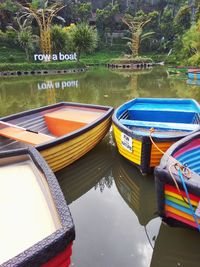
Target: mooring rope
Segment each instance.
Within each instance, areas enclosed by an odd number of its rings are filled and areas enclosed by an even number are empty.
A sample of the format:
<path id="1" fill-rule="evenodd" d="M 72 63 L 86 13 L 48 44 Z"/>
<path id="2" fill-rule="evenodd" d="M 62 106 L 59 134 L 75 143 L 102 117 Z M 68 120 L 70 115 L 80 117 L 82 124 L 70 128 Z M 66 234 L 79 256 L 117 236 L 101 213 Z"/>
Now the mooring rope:
<path id="1" fill-rule="evenodd" d="M 188 179 L 192 178 L 191 177 L 191 173 L 190 169 L 182 164 L 174 158 L 171 156 L 167 155 L 168 159 L 173 161 L 174 163 L 169 165 L 169 172 L 181 197 L 186 204 L 190 206 L 189 207 L 191 211 L 195 222 L 197 226 L 198 231 L 200 232 L 200 225 L 198 222 L 197 216 L 194 211 L 187 188 L 185 181 L 183 176 L 184 176 Z M 186 195 L 186 198 L 183 196 L 179 186 L 174 176 L 171 168 L 173 167 L 177 170 Z M 152 143 L 157 149 L 159 151 L 164 155 L 166 155 L 166 153 L 160 149 L 154 141 L 152 137 L 152 133 L 156 131 L 152 128 L 150 130 L 150 134 L 149 136 Z"/>
<path id="2" fill-rule="evenodd" d="M 197 228 L 199 231 L 200 233 L 200 226 L 198 222 L 198 220 L 192 205 L 190 199 L 186 184 L 185 183 L 181 169 L 180 168 L 178 172 L 183 186 L 183 187 L 186 194 L 190 209 L 194 218 L 194 220 L 197 226 Z"/>

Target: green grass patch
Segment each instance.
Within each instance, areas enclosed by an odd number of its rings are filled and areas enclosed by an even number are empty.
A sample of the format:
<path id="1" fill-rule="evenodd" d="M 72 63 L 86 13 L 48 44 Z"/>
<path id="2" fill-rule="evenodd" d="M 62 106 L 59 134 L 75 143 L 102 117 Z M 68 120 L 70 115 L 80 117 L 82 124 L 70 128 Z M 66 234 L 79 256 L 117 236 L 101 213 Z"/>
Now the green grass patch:
<path id="1" fill-rule="evenodd" d="M 14 63 L 26 62 L 26 57 L 24 51 L 23 51 L 19 49 L 13 48 L 15 47 L 10 47 L 3 45 L 0 44 L 0 62 L 3 63 L 9 63 L 16 62 Z"/>
<path id="2" fill-rule="evenodd" d="M 109 63 L 112 59 L 120 56 L 120 53 L 118 52 L 103 51 L 101 52 L 96 52 L 92 54 L 86 54 L 81 56 L 81 62 L 85 63 L 86 64 L 105 64 Z"/>
<path id="3" fill-rule="evenodd" d="M 152 59 L 148 57 L 138 57 L 134 58 L 130 57 L 119 57 L 121 58 L 116 58 L 111 60 L 110 63 L 115 64 L 129 64 L 133 63 L 131 64 L 143 63 L 147 63 L 152 62 Z"/>

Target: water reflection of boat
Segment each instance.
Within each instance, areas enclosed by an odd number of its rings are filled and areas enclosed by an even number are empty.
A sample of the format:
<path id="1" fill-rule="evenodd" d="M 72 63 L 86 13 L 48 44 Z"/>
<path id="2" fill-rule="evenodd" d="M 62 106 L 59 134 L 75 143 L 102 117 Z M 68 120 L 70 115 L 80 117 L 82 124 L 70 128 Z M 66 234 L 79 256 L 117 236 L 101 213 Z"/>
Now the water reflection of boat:
<path id="1" fill-rule="evenodd" d="M 193 85 L 200 86 L 200 80 L 188 79 L 187 82 L 188 85 Z"/>
<path id="2" fill-rule="evenodd" d="M 199 250 L 200 236 L 195 233 L 197 232 L 189 231 L 185 229 L 177 228 L 170 227 L 162 223 L 155 243 L 153 254 L 151 262 L 150 267 L 167 267 L 174 266 L 195 267 L 199 267 L 200 257 Z"/>
<path id="3" fill-rule="evenodd" d="M 112 156 L 111 151 L 112 147 L 106 144 L 106 142 L 102 142 L 88 154 L 78 161 L 64 169 L 56 173 L 58 179 L 62 190 L 69 205 L 71 203 L 83 195 L 96 185 L 97 185 L 100 180 L 103 179 L 103 181 L 100 186 L 100 190 L 107 182 L 109 183 L 110 176 L 109 175 L 111 171 L 112 162 L 111 158 Z"/>
<path id="4" fill-rule="evenodd" d="M 156 217 L 155 213 L 156 209 L 156 198 L 154 180 L 147 176 L 143 176 L 138 169 L 133 167 L 130 163 L 126 161 L 120 156 L 116 154 L 115 164 L 113 170 L 113 174 L 116 185 L 119 192 L 125 201 L 128 205 L 134 212 L 137 216 L 140 224 L 144 226 L 147 225 L 150 220 Z"/>

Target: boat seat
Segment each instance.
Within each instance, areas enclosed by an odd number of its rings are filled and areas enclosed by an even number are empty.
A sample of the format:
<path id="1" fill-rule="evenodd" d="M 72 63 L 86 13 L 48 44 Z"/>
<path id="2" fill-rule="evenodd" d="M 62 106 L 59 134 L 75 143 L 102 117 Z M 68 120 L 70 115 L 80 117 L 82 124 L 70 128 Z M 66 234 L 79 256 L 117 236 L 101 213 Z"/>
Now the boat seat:
<path id="1" fill-rule="evenodd" d="M 199 129 L 200 129 L 200 125 L 198 124 L 177 123 L 161 122 L 149 121 L 131 120 L 121 119 L 120 121 L 123 125 L 136 127 L 147 128 L 153 128 L 171 130 L 189 131 L 193 131 Z"/>
<path id="2" fill-rule="evenodd" d="M 171 101 L 170 99 L 163 99 L 157 102 L 156 100 L 154 101 L 145 100 L 141 102 L 137 102 L 128 108 L 128 110 L 141 110 L 146 111 L 144 110 L 155 111 L 165 111 L 184 112 L 193 112 L 198 108 L 194 106 L 194 103 L 189 100 L 182 101 L 176 100 Z"/>
<path id="3" fill-rule="evenodd" d="M 69 133 L 73 131 L 77 130 L 94 121 L 100 117 L 104 113 L 97 111 L 93 111 L 77 109 L 69 108 L 65 108 L 65 109 L 48 113 L 44 115 L 45 121 L 49 131 L 56 136 L 61 136 Z"/>
<path id="4" fill-rule="evenodd" d="M 192 123 L 195 119 L 196 113 L 194 112 L 183 111 L 165 110 L 152 110 L 132 109 L 128 109 L 128 117 L 132 120 L 151 121 L 151 120 L 160 122 L 164 122 L 175 123 L 173 122 L 182 123 Z"/>
<path id="5" fill-rule="evenodd" d="M 53 141 L 51 140 L 55 138 L 54 137 L 46 135 L 40 133 L 36 133 L 17 128 L 15 127 L 8 126 L 1 129 L 0 130 L 0 136 L 3 136 L 14 140 L 23 142 L 29 144 L 34 145 L 38 145 L 44 143 L 48 141 Z"/>

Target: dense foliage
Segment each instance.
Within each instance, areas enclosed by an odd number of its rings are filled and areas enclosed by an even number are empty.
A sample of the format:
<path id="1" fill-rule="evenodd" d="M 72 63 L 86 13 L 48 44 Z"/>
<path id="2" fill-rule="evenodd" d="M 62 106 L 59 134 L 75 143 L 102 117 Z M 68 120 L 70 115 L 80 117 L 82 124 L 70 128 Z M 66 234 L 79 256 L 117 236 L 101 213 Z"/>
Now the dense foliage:
<path id="1" fill-rule="evenodd" d="M 162 60 L 179 64 L 183 64 L 196 65 L 200 64 L 200 0 L 137 0 L 133 1 L 113 0 L 61 0 L 57 1 L 53 0 L 6 0 L 0 2 L 0 47 L 12 47 L 24 53 L 27 60 L 32 60 L 32 53 L 44 51 L 45 41 L 42 42 L 42 38 L 40 20 L 33 14 L 42 15 L 48 17 L 49 14 L 54 14 L 49 24 L 44 36 L 49 42 L 49 48 L 45 50 L 56 53 L 61 52 L 77 51 L 79 59 L 84 52 L 89 53 L 92 51 L 112 51 L 123 54 L 133 54 L 133 48 L 134 36 L 138 35 L 136 56 L 145 54 L 153 56 L 155 58 L 163 54 Z M 140 17 L 145 23 L 145 18 L 150 18 L 145 26 L 140 28 L 135 35 L 135 28 L 130 28 L 123 22 L 123 18 L 130 16 L 135 23 Z M 73 29 L 69 29 L 70 25 L 74 25 Z M 11 58 L 10 61 L 15 60 Z"/>

